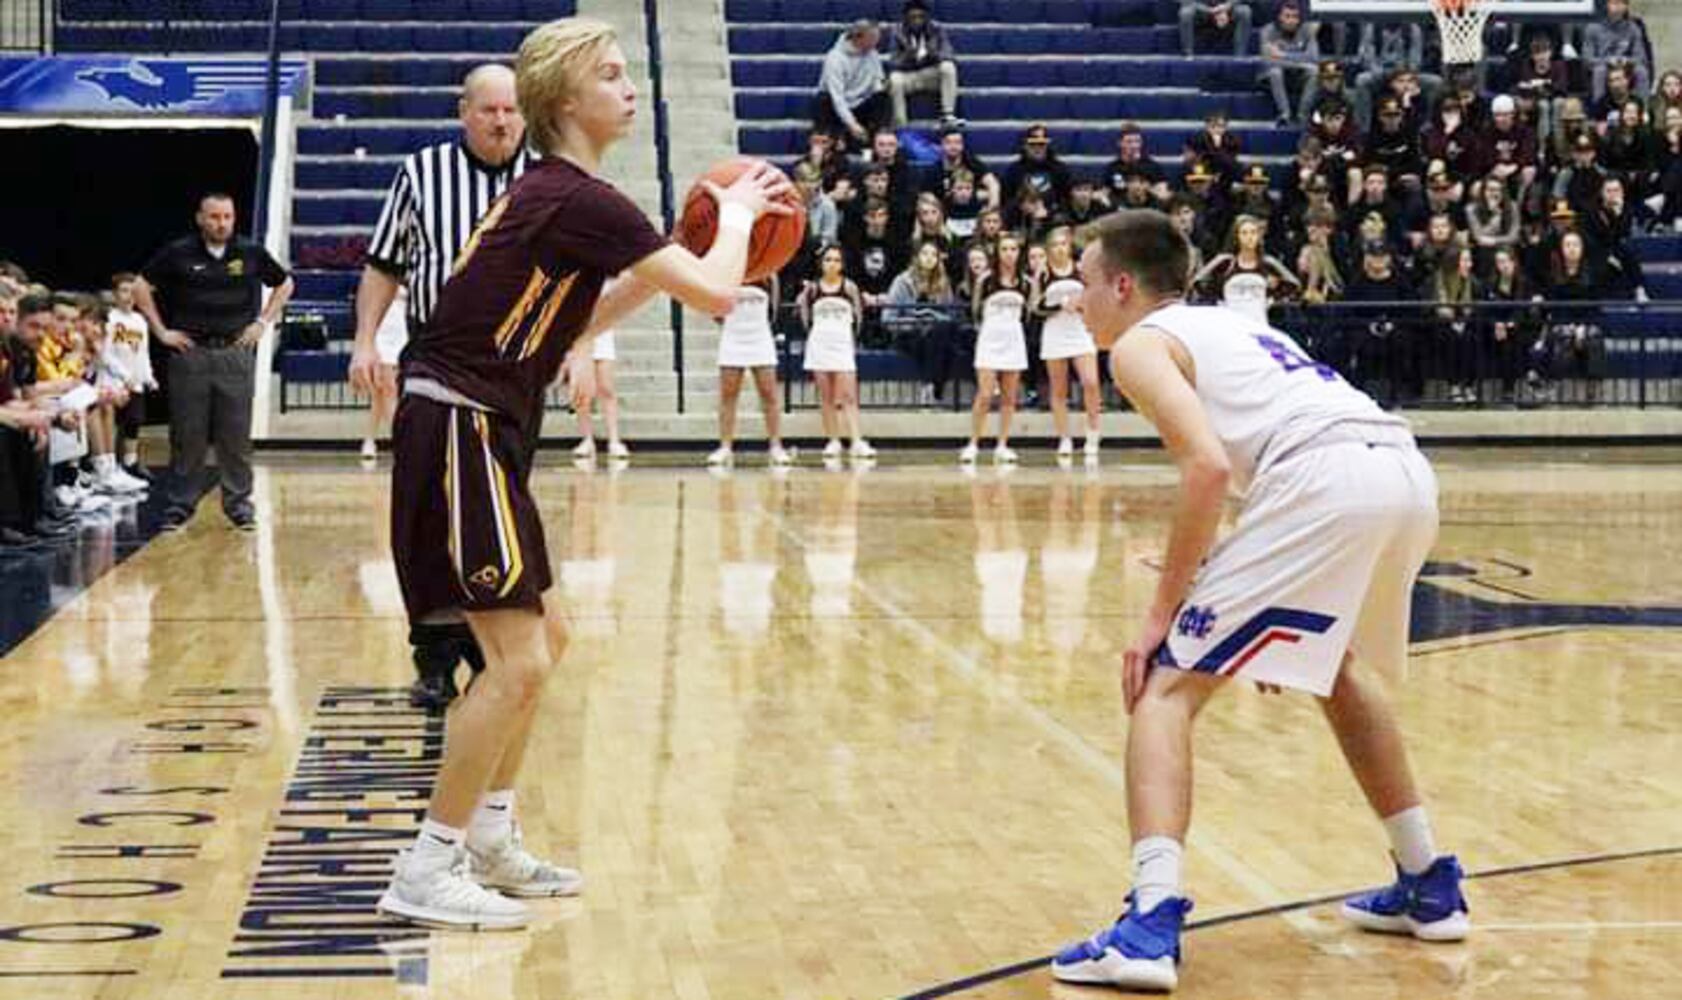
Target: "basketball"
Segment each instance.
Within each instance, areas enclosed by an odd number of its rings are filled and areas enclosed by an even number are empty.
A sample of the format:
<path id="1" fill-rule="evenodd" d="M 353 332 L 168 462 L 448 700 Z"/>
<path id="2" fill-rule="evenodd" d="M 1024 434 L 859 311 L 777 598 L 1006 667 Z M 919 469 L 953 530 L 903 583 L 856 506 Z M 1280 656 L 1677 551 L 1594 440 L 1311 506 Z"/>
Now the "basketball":
<path id="1" fill-rule="evenodd" d="M 750 240 L 744 283 L 758 282 L 780 271 L 800 248 L 805 238 L 806 210 L 792 187 L 785 201 L 795 212 L 791 215 L 764 215 L 756 221 Z M 705 180 L 726 188 L 751 167 L 765 161 L 746 156 L 730 158 L 715 164 L 687 192 L 676 236 L 679 243 L 697 255 L 704 255 L 711 247 L 717 233 L 718 204 L 700 181 Z"/>

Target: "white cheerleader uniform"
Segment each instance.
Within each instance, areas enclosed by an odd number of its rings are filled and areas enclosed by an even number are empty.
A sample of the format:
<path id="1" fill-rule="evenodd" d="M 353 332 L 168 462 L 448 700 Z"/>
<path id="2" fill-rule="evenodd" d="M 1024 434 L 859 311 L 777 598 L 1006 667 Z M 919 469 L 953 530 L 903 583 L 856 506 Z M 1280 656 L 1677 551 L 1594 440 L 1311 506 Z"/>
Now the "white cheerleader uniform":
<path id="1" fill-rule="evenodd" d="M 596 337 L 592 346 L 592 361 L 599 361 L 617 362 L 615 330 L 609 329 L 600 332 Z"/>
<path id="2" fill-rule="evenodd" d="M 811 322 L 803 363 L 804 370 L 811 372 L 855 372 L 854 326 L 856 317 L 853 303 L 846 293 L 845 286 L 834 290 L 825 289 L 820 282 L 816 287 L 816 294 L 810 305 Z"/>
<path id="3" fill-rule="evenodd" d="M 1024 371 L 1029 367 L 1023 318 L 1027 303 L 1024 281 L 1019 277 L 1015 286 L 1003 286 L 996 275 L 989 275 L 983 283 L 980 323 L 975 348 L 974 368 L 995 371 Z"/>
<path id="4" fill-rule="evenodd" d="M 773 306 L 767 286 L 758 284 L 740 286 L 735 293 L 735 306 L 723 321 L 718 350 L 718 367 L 746 369 L 777 366 L 777 354 L 770 315 Z"/>
<path id="5" fill-rule="evenodd" d="M 1041 300 L 1045 309 L 1050 312 L 1043 324 L 1040 354 L 1041 360 L 1062 360 L 1096 354 L 1096 345 L 1080 313 L 1067 307 L 1082 297 L 1084 285 L 1076 273 L 1061 276 L 1048 270 Z"/>
<path id="6" fill-rule="evenodd" d="M 408 291 L 400 285 L 397 293 L 376 330 L 375 339 L 376 352 L 382 364 L 394 366 L 398 364 L 401 353 L 408 341 L 407 309 L 408 305 Z"/>

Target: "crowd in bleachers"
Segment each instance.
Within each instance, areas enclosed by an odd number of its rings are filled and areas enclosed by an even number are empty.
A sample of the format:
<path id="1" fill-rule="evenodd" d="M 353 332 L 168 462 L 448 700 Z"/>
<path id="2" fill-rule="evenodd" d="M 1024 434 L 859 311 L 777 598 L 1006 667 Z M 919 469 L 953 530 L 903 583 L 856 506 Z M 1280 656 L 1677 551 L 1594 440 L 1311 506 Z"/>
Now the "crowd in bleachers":
<path id="1" fill-rule="evenodd" d="M 104 294 L 53 291 L 33 282 L 17 265 L 0 261 L 0 549 L 28 548 L 72 535 L 79 521 L 119 505 L 138 501 L 147 491 L 149 476 L 139 462 L 138 441 L 146 393 L 157 388 L 149 356 L 148 323 L 133 305 L 135 275 L 118 274 Z"/>
<path id="2" fill-rule="evenodd" d="M 813 220 L 807 248 L 782 277 L 789 298 L 801 291 L 823 247 L 839 246 L 865 306 L 976 305 L 968 296 L 998 264 L 998 242 L 1008 232 L 1022 240 L 1029 279 L 1041 280 L 1047 237 L 1120 207 L 1153 207 L 1172 214 L 1197 249 L 1191 296 L 1257 310 L 1340 302 L 1411 302 L 1453 306 L 1475 302 L 1647 300 L 1632 236 L 1682 227 L 1682 72 L 1654 73 L 1646 31 L 1625 0 L 1610 0 L 1603 23 L 1491 23 L 1485 36 L 1491 58 L 1477 65 L 1443 66 L 1434 28 L 1416 23 L 1306 24 L 1295 0 L 1182 0 L 1181 39 L 1189 53 L 1255 53 L 1258 88 L 1274 96 L 1280 125 L 1301 124 L 1301 139 L 1288 166 L 1251 157 L 1218 109 L 1179 150 L 1149 149 L 1138 125 L 1117 123 L 1115 159 L 1095 173 L 1063 163 L 1048 128 L 1030 125 L 1010 163 L 989 165 L 968 151 L 953 96 L 964 58 L 944 35 L 907 55 L 907 23 L 892 28 L 880 63 L 877 25 L 858 21 L 843 31 L 827 59 L 808 149 L 792 169 Z M 1484 328 L 1509 389 L 1518 371 L 1540 367 L 1530 353 L 1557 353 L 1537 324 L 1493 323 Z M 926 74 L 930 59 L 948 67 L 935 133 L 905 126 L 903 89 L 885 81 L 908 70 Z M 952 364 L 952 350 L 900 335 L 896 339 L 922 357 L 934 388 Z M 904 5 L 922 38 L 937 30 L 923 2 Z M 866 322 L 865 344 L 895 341 L 892 322 Z M 1452 399 L 1471 400 L 1470 374 L 1453 384 Z M 1582 341 L 1581 324 L 1566 324 L 1566 336 Z"/>

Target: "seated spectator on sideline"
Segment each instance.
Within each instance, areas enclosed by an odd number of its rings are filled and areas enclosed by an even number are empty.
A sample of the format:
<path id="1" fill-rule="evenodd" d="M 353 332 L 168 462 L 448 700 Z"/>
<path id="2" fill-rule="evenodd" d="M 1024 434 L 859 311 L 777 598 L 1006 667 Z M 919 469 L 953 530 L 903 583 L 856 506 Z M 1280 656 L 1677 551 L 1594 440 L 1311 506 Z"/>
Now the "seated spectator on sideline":
<path id="1" fill-rule="evenodd" d="M 878 166 L 886 170 L 889 184 L 887 197 L 896 220 L 908 228 L 918 197 L 923 187 L 918 169 L 912 165 L 902 148 L 897 133 L 891 129 L 883 128 L 872 134 L 870 147 L 861 169 Z"/>
<path id="2" fill-rule="evenodd" d="M 808 161 L 804 160 L 794 166 L 793 180 L 807 211 L 807 238 L 817 241 L 816 246 L 833 245 L 839 241 L 840 211 L 831 197 L 824 191 L 821 168 Z"/>
<path id="3" fill-rule="evenodd" d="M 1423 234 L 1427 228 L 1431 217 L 1435 215 L 1448 215 L 1457 228 L 1464 217 L 1463 198 L 1466 187 L 1455 180 L 1440 161 L 1434 161 L 1427 171 L 1424 199 L 1412 199 L 1405 221 L 1410 236 L 1415 233 Z"/>
<path id="4" fill-rule="evenodd" d="M 1126 122 L 1121 126 L 1117 139 L 1117 155 L 1104 169 L 1103 175 L 1109 203 L 1118 205 L 1129 171 L 1147 176 L 1152 193 L 1158 202 L 1165 203 L 1171 195 L 1165 170 L 1146 153 L 1144 132 L 1136 123 Z"/>
<path id="5" fill-rule="evenodd" d="M 1585 215 L 1596 206 L 1607 171 L 1597 163 L 1598 145 L 1592 133 L 1582 132 L 1573 142 L 1570 162 L 1556 173 L 1551 193 L 1554 200 L 1565 200 L 1579 217 Z"/>
<path id="6" fill-rule="evenodd" d="M 1414 247 L 1414 270 L 1422 280 L 1429 281 L 1445 257 L 1457 256 L 1460 248 L 1465 245 L 1465 240 L 1449 213 L 1444 212 L 1431 215 L 1422 233 L 1409 233 L 1409 239 Z"/>
<path id="7" fill-rule="evenodd" d="M 956 323 L 952 307 L 957 301 L 949 275 L 943 246 L 932 241 L 916 243 L 909 265 L 893 279 L 884 300 L 884 322 L 893 333 L 896 349 L 917 361 L 922 378 L 929 385 L 934 398 L 939 399 L 945 384 L 957 374 Z"/>
<path id="8" fill-rule="evenodd" d="M 1358 124 L 1370 132 L 1375 126 L 1373 114 L 1377 98 L 1390 91 L 1393 78 L 1403 72 L 1415 73 L 1424 63 L 1424 35 L 1420 24 L 1398 20 L 1390 23 L 1365 22 L 1362 26 L 1356 53 L 1356 75 L 1354 89 L 1355 112 Z M 1441 86 L 1441 79 L 1435 75 L 1419 79 L 1431 94 Z"/>
<path id="9" fill-rule="evenodd" d="M 1325 162 L 1314 164 L 1317 171 L 1323 166 L 1340 202 L 1346 201 L 1350 188 L 1360 186 L 1360 158 L 1365 145 L 1365 138 L 1355 126 L 1347 104 L 1341 101 L 1323 102 L 1315 117 L 1306 130 L 1305 138 L 1316 141 Z M 1299 169 L 1302 164 L 1302 153 L 1299 145 Z"/>
<path id="10" fill-rule="evenodd" d="M 1065 224 L 1078 227 L 1094 221 L 1112 210 L 1110 200 L 1102 188 L 1090 177 L 1082 173 L 1076 173 L 1072 179 L 1069 204 L 1061 215 Z M 1160 207 L 1164 202 L 1159 200 L 1153 207 Z"/>
<path id="11" fill-rule="evenodd" d="M 1528 390 L 1533 390 L 1540 382 L 1540 374 L 1531 363 L 1532 346 L 1535 342 L 1538 326 L 1535 313 L 1530 310 L 1505 309 L 1492 313 L 1489 325 L 1490 347 L 1489 351 L 1492 373 L 1500 380 L 1503 403 L 1515 401 L 1519 376 L 1524 374 Z M 1491 273 L 1481 287 L 1481 302 L 1509 305 L 1538 301 L 1541 296 L 1534 295 L 1529 281 L 1520 265 L 1517 250 L 1509 247 L 1495 251 Z"/>
<path id="12" fill-rule="evenodd" d="M 874 131 L 890 124 L 892 111 L 887 93 L 881 57 L 877 51 L 881 33 L 875 22 L 867 18 L 853 22 L 838 38 L 824 59 L 817 96 L 814 101 L 814 128 L 834 136 L 839 143 L 863 147 Z"/>
<path id="13" fill-rule="evenodd" d="M 1029 183 L 1024 183 L 1018 192 L 1005 217 L 1006 226 L 1019 234 L 1028 249 L 1042 242 L 1044 237 L 1057 223 L 1059 215 L 1054 212 L 1036 187 Z"/>
<path id="14" fill-rule="evenodd" d="M 1316 175 L 1306 181 L 1298 202 L 1286 202 L 1294 207 L 1286 207 L 1285 226 L 1289 243 L 1299 245 L 1307 238 L 1307 219 L 1316 213 L 1329 214 L 1334 228 L 1340 228 L 1339 223 L 1341 216 L 1338 206 L 1340 202 L 1334 198 L 1330 183 L 1325 176 Z"/>
<path id="15" fill-rule="evenodd" d="M 998 242 L 1004 232 L 1004 216 L 1002 210 L 995 208 L 983 209 L 977 219 L 976 230 L 970 246 L 980 245 L 992 259 L 996 255 Z"/>
<path id="16" fill-rule="evenodd" d="M 947 30 L 932 20 L 926 0 L 905 0 L 901 21 L 893 34 L 889 60 L 890 70 L 888 80 L 895 124 L 901 127 L 908 125 L 907 96 L 932 91 L 938 92 L 940 120 L 942 128 L 957 126 L 958 74 L 954 51 Z"/>
<path id="17" fill-rule="evenodd" d="M 1669 70 L 1662 74 L 1655 92 L 1650 99 L 1647 111 L 1647 120 L 1655 127 L 1662 125 L 1667 109 L 1674 107 L 1682 108 L 1682 71 Z"/>
<path id="18" fill-rule="evenodd" d="M 1352 101 L 1352 95 L 1346 85 L 1344 71 L 1341 63 L 1336 58 L 1323 58 L 1319 64 L 1317 89 L 1312 104 L 1306 108 L 1303 125 L 1311 125 L 1319 120 L 1326 105 L 1333 103 L 1341 103 L 1347 106 Z"/>
<path id="19" fill-rule="evenodd" d="M 1491 124 L 1479 137 L 1483 150 L 1480 158 L 1489 178 L 1502 184 L 1515 201 L 1523 201 L 1537 177 L 1537 134 L 1519 119 L 1516 99 L 1508 95 L 1499 95 L 1491 102 Z"/>
<path id="20" fill-rule="evenodd" d="M 1318 305 L 1339 300 L 1344 291 L 1344 281 L 1338 261 L 1342 257 L 1337 244 L 1337 212 L 1328 204 L 1315 207 L 1308 212 L 1305 219 L 1305 237 L 1295 257 L 1296 271 L 1302 283 L 1301 301 L 1309 305 Z"/>
<path id="21" fill-rule="evenodd" d="M 1206 256 L 1213 256 L 1224 245 L 1231 217 L 1228 193 L 1217 182 L 1217 176 L 1203 161 L 1195 161 L 1184 177 L 1184 190 L 1180 196 L 1194 207 L 1197 219 L 1198 245 Z"/>
<path id="22" fill-rule="evenodd" d="M 1627 196 L 1625 182 L 1620 176 L 1613 174 L 1604 178 L 1598 204 L 1582 221 L 1582 229 L 1594 257 L 1603 262 L 1604 297 L 1610 299 L 1632 298 L 1641 302 L 1648 301 L 1643 269 L 1632 240 L 1635 230 L 1635 212 Z"/>
<path id="23" fill-rule="evenodd" d="M 867 306 L 875 306 L 886 293 L 893 279 L 904 267 L 907 254 L 907 243 L 903 236 L 895 234 L 890 227 L 888 204 L 880 199 L 872 198 L 865 205 L 862 228 L 852 233 L 843 235 L 845 271 L 855 281 Z"/>
<path id="24" fill-rule="evenodd" d="M 1580 136 L 1588 134 L 1592 137 L 1592 130 L 1582 101 L 1576 97 L 1568 97 L 1561 101 L 1556 127 L 1547 142 L 1547 165 L 1550 170 L 1557 171 L 1571 162 L 1574 148 Z"/>
<path id="25" fill-rule="evenodd" d="M 1649 204 L 1659 224 L 1675 228 L 1678 224 L 1677 220 L 1682 217 L 1682 107 L 1668 107 L 1658 133 L 1655 156 L 1656 189 L 1649 199 Z"/>
<path id="26" fill-rule="evenodd" d="M 1199 163 L 1214 172 L 1218 189 L 1224 193 L 1240 180 L 1242 147 L 1240 140 L 1230 129 L 1226 112 L 1217 107 L 1206 114 L 1203 128 L 1188 138 L 1182 155 L 1188 166 Z"/>
<path id="27" fill-rule="evenodd" d="M 1603 136 L 1599 162 L 1604 169 L 1625 179 L 1630 199 L 1640 201 L 1656 184 L 1657 143 L 1655 135 L 1647 128 L 1644 106 L 1640 100 L 1631 97 L 1615 113 Z"/>
<path id="28" fill-rule="evenodd" d="M 1470 181 L 1484 174 L 1483 159 L 1486 147 L 1481 134 L 1465 120 L 1463 105 L 1457 96 L 1449 95 L 1441 101 L 1430 125 L 1421 136 L 1421 151 L 1428 161 L 1439 161 L 1445 166 L 1447 174 L 1457 183 Z"/>
<path id="29" fill-rule="evenodd" d="M 1593 302 L 1606 298 L 1602 269 L 1588 253 L 1586 241 L 1581 233 L 1574 229 L 1563 233 L 1549 263 L 1545 298 L 1552 303 Z M 1592 317 L 1579 312 L 1560 309 L 1556 307 L 1553 313 L 1554 322 L 1548 331 L 1545 349 L 1546 374 L 1556 378 L 1588 375 L 1603 347 L 1599 330 Z M 1597 384 L 1591 383 L 1589 387 L 1591 394 L 1597 390 Z"/>
<path id="30" fill-rule="evenodd" d="M 976 292 L 990 272 L 992 256 L 987 247 L 979 243 L 973 243 L 966 248 L 964 255 L 965 265 L 962 280 L 954 287 L 954 293 L 959 302 L 973 301 Z"/>
<path id="31" fill-rule="evenodd" d="M 1136 209 L 1159 208 L 1160 204 L 1153 192 L 1150 176 L 1134 168 L 1128 168 L 1123 175 L 1123 181 L 1119 196 L 1112 194 L 1112 204 L 1115 209 Z"/>
<path id="32" fill-rule="evenodd" d="M 1285 0 L 1280 6 L 1274 22 L 1262 29 L 1259 41 L 1260 52 L 1265 64 L 1257 81 L 1269 87 L 1275 103 L 1277 125 L 1287 125 L 1293 120 L 1306 121 L 1318 87 L 1319 48 L 1314 25 L 1303 23 L 1301 8 L 1296 0 Z M 1288 85 L 1302 80 L 1302 91 L 1298 104 L 1293 106 Z M 1300 114 L 1293 116 L 1293 107 L 1300 108 Z"/>
<path id="33" fill-rule="evenodd" d="M 1499 182 L 1492 176 L 1480 186 L 1478 193 L 1466 210 L 1467 229 L 1473 246 L 1479 273 L 1485 275 L 1492 273 L 1497 251 L 1516 248 L 1520 237 L 1520 213 L 1518 203 L 1509 193 L 1508 185 Z"/>
<path id="34" fill-rule="evenodd" d="M 1026 128 L 1021 140 L 1018 157 L 1005 172 L 1002 189 L 1004 197 L 1012 201 L 1017 200 L 1024 185 L 1029 185 L 1039 194 L 1049 212 L 1056 213 L 1067 204 L 1070 185 L 1070 172 L 1054 152 L 1047 127 L 1036 123 Z"/>
<path id="35" fill-rule="evenodd" d="M 1180 0 L 1178 15 L 1179 34 L 1183 55 L 1190 56 L 1199 53 L 1217 53 L 1227 51 L 1238 57 L 1246 55 L 1253 22 L 1253 12 L 1250 4 L 1241 0 Z"/>
<path id="36" fill-rule="evenodd" d="M 1376 113 L 1377 127 L 1368 135 L 1360 158 L 1364 169 L 1374 166 L 1384 167 L 1390 186 L 1403 191 L 1411 192 L 1419 190 L 1424 166 L 1419 134 L 1416 127 L 1409 120 L 1400 100 L 1392 95 L 1380 99 Z"/>
<path id="37" fill-rule="evenodd" d="M 939 197 L 930 192 L 923 192 L 917 199 L 912 229 L 909 241 L 913 248 L 926 243 L 933 243 L 940 249 L 943 261 L 957 247 L 947 232 L 947 221 L 944 206 Z"/>
<path id="38" fill-rule="evenodd" d="M 849 177 L 849 167 L 845 156 L 839 152 L 834 135 L 815 128 L 809 133 L 807 150 L 801 159 L 800 163 L 810 163 L 817 172 L 821 187 L 827 192 L 838 182 Z"/>
<path id="39" fill-rule="evenodd" d="M 0 548 L 31 548 L 46 541 L 64 538 L 70 534 L 69 523 L 50 517 L 45 505 L 48 488 L 45 452 L 54 412 L 25 397 L 14 359 L 18 346 L 15 340 L 19 302 L 9 281 L 0 295 Z"/>
<path id="40" fill-rule="evenodd" d="M 948 201 L 957 172 L 966 172 L 981 203 L 985 206 L 1001 206 L 1001 188 L 997 176 L 977 157 L 967 147 L 963 130 L 955 125 L 942 128 L 940 136 L 941 157 L 936 165 L 937 169 L 928 174 L 929 187 Z"/>
<path id="41" fill-rule="evenodd" d="M 1346 226 L 1352 230 L 1358 229 L 1369 214 L 1376 214 L 1384 221 L 1384 239 L 1398 247 L 1402 242 L 1410 199 L 1394 190 L 1387 170 L 1382 164 L 1375 163 L 1364 167 L 1362 185 L 1354 191 L 1354 196 L 1344 216 Z"/>
<path id="42" fill-rule="evenodd" d="M 1201 248 L 1202 238 L 1198 230 L 1199 221 L 1197 207 L 1185 195 L 1175 195 L 1169 202 L 1166 211 L 1176 228 L 1191 246 L 1189 274 L 1195 275 L 1204 268 L 1204 255 Z"/>
<path id="43" fill-rule="evenodd" d="M 1587 26 L 1584 35 L 1584 61 L 1589 67 L 1591 79 L 1591 98 L 1598 100 L 1606 93 L 1608 71 L 1613 62 L 1621 61 L 1630 64 L 1634 89 L 1641 94 L 1648 93 L 1652 82 L 1651 45 L 1644 23 L 1631 13 L 1629 0 L 1606 0 L 1606 21 Z"/>
<path id="44" fill-rule="evenodd" d="M 1633 89 L 1630 66 L 1620 62 L 1611 64 L 1608 70 L 1604 93 L 1598 98 L 1592 99 L 1587 109 L 1590 118 L 1602 132 L 1615 121 L 1622 106 L 1630 100 L 1642 101 Z"/>
<path id="45" fill-rule="evenodd" d="M 1527 99 L 1532 102 L 1536 113 L 1536 134 L 1546 136 L 1551 133 L 1558 116 L 1558 102 L 1568 95 L 1570 88 L 1569 66 L 1564 60 L 1556 58 L 1552 39 L 1548 34 L 1538 33 L 1530 38 L 1527 58 L 1517 73 L 1513 86 L 1515 95 L 1521 100 Z"/>
<path id="46" fill-rule="evenodd" d="M 888 169 L 879 164 L 865 165 L 857 182 L 859 193 L 842 210 L 841 234 L 844 243 L 864 227 L 866 211 L 873 202 L 880 202 L 887 207 L 889 232 L 902 241 L 909 236 L 912 221 L 909 210 L 902 207 L 892 188 Z M 849 261 L 849 274 L 853 273 Z"/>
<path id="47" fill-rule="evenodd" d="M 974 236 L 980 215 L 986 207 L 978 196 L 975 176 L 968 171 L 960 169 L 949 175 L 949 185 L 942 204 L 946 216 L 947 235 L 958 245 L 964 245 Z"/>
<path id="48" fill-rule="evenodd" d="M 1351 381 L 1377 399 L 1416 398 L 1423 393 L 1417 374 L 1419 345 L 1413 343 L 1412 311 L 1404 306 L 1398 309 L 1362 310 L 1351 314 L 1350 342 L 1344 347 L 1352 361 Z M 1367 242 L 1361 249 L 1359 271 L 1348 281 L 1343 301 L 1357 303 L 1405 303 L 1418 300 L 1415 288 L 1395 267 L 1392 249 L 1386 241 Z M 1385 383 L 1390 391 L 1382 394 L 1379 387 Z"/>
<path id="49" fill-rule="evenodd" d="M 1268 238 L 1268 253 L 1281 249 L 1285 227 L 1280 219 L 1279 198 L 1271 189 L 1271 178 L 1266 167 L 1260 164 L 1253 164 L 1245 170 L 1241 184 L 1234 195 L 1232 204 L 1235 216 L 1249 216 L 1262 222 Z"/>

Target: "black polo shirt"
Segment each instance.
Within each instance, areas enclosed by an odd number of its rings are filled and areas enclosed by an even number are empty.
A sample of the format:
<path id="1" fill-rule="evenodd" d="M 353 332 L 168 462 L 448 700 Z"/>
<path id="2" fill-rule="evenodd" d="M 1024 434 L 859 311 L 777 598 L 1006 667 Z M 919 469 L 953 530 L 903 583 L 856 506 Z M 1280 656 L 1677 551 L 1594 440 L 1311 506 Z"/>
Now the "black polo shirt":
<path id="1" fill-rule="evenodd" d="M 197 233 L 164 246 L 144 268 L 142 274 L 155 293 L 158 306 L 166 325 L 210 344 L 231 341 L 259 316 L 263 287 L 279 287 L 290 275 L 261 245 L 239 236 L 228 242 L 221 257 L 214 256 Z"/>

